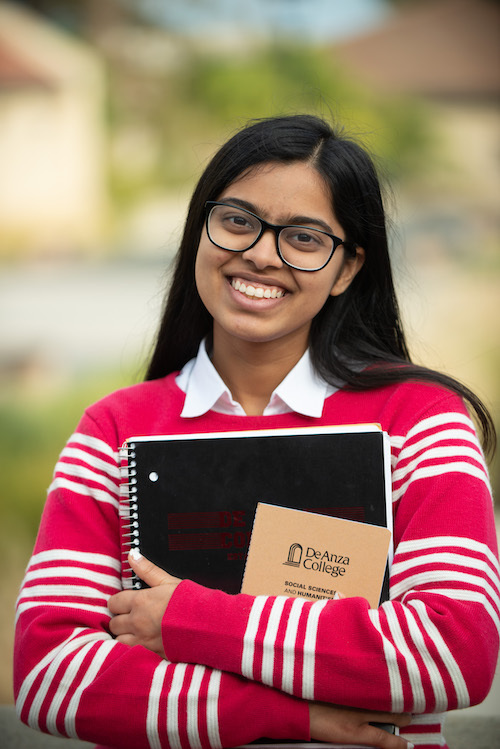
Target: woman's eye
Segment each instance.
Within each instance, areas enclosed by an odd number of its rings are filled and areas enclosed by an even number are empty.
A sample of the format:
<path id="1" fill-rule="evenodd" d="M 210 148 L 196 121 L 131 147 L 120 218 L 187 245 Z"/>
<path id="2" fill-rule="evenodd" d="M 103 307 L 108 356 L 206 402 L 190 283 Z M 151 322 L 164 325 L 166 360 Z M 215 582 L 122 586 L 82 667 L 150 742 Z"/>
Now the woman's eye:
<path id="1" fill-rule="evenodd" d="M 315 237 L 313 235 L 306 233 L 301 233 L 296 235 L 297 241 L 304 243 L 310 243 L 314 241 L 315 241 Z"/>
<path id="2" fill-rule="evenodd" d="M 234 225 L 239 227 L 243 226 L 248 226 L 249 224 L 248 220 L 243 216 L 239 215 L 230 218 L 229 221 L 234 224 Z"/>
<path id="3" fill-rule="evenodd" d="M 281 241 L 286 243 L 291 247 L 298 250 L 308 252 L 321 251 L 328 248 L 331 240 L 325 233 L 311 229 L 295 227 L 291 227 L 284 229 L 281 237 Z"/>
<path id="4" fill-rule="evenodd" d="M 224 217 L 223 222 L 224 226 L 229 230 L 235 231 L 250 230 L 250 231 L 254 229 L 251 223 L 247 217 L 241 214 L 232 214 Z"/>
<path id="5" fill-rule="evenodd" d="M 296 232 L 289 238 L 295 243 L 301 245 L 314 246 L 318 245 L 320 236 L 313 232 L 309 232 L 301 231 L 300 232 Z"/>

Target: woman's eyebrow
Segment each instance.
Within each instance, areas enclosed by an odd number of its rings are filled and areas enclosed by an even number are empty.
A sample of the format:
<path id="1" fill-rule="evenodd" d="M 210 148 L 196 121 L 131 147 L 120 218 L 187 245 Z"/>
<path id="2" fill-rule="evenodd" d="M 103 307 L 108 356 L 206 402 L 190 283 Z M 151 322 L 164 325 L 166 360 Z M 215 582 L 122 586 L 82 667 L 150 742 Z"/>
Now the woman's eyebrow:
<path id="1" fill-rule="evenodd" d="M 323 220 L 316 217 L 311 217 L 300 215 L 294 215 L 279 223 L 282 225 L 297 225 L 310 226 L 312 225 L 320 227 L 329 234 L 333 233 L 331 226 Z M 247 210 L 259 216 L 261 215 L 261 212 L 257 206 L 245 200 L 235 197 L 227 196 L 223 198 L 221 202 L 234 204 Z"/>
<path id="2" fill-rule="evenodd" d="M 223 198 L 222 197 L 221 202 L 234 204 L 247 210 L 258 215 L 258 207 L 251 203 L 245 200 L 235 197 L 227 196 Z"/>

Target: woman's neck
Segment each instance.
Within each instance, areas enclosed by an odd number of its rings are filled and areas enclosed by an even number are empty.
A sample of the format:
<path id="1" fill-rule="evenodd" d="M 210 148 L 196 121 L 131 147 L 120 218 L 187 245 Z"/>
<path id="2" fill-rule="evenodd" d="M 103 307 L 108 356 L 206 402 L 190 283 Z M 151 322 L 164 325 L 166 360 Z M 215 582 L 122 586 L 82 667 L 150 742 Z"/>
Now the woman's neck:
<path id="1" fill-rule="evenodd" d="M 213 364 L 234 398 L 240 404 L 247 415 L 261 415 L 269 402 L 272 393 L 296 364 L 306 350 L 307 342 L 299 349 L 273 341 L 262 343 L 256 343 L 238 340 L 230 342 L 219 340 L 214 333 L 214 342 L 211 357 Z"/>

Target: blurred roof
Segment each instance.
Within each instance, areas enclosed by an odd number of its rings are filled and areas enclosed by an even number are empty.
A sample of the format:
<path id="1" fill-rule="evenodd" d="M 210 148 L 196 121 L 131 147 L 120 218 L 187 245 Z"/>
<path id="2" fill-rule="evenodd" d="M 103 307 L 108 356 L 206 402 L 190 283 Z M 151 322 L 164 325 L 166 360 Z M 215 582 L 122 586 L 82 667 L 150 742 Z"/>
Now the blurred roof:
<path id="1" fill-rule="evenodd" d="M 36 87 L 52 88 L 72 83 L 76 80 L 88 80 L 98 84 L 102 74 L 96 52 L 79 40 L 58 28 L 41 15 L 22 6 L 7 2 L 0 1 L 0 89 Z"/>
<path id="2" fill-rule="evenodd" d="M 3 37 L 0 29 L 0 88 L 39 87 L 47 88 L 52 86 L 54 81 L 29 60 L 24 58 L 21 50 L 12 48 Z"/>
<path id="3" fill-rule="evenodd" d="M 378 29 L 335 46 L 336 57 L 366 82 L 390 92 L 417 94 L 435 97 L 497 98 L 500 93 L 500 5 L 492 0 L 419 0 L 397 11 L 387 23 Z"/>

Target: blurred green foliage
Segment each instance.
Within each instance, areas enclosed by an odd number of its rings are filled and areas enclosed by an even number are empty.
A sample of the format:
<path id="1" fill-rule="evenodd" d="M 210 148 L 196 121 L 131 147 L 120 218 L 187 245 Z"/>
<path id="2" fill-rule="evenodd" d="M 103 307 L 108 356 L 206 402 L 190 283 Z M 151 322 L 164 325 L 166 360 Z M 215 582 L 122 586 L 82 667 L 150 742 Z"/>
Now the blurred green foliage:
<path id="1" fill-rule="evenodd" d="M 301 47 L 280 44 L 267 48 L 255 59 L 242 58 L 229 64 L 226 57 L 195 57 L 187 71 L 185 87 L 186 104 L 195 103 L 198 116 L 204 116 L 211 129 L 223 129 L 228 122 L 242 123 L 251 118 L 298 111 L 315 113 L 344 125 L 366 141 L 366 145 L 382 157 L 391 172 L 406 171 L 409 163 L 420 163 L 414 157 L 421 149 L 430 147 L 432 141 L 430 125 L 425 116 L 423 105 L 415 102 L 381 98 L 353 81 L 337 65 L 331 52 L 317 47 Z"/>
<path id="2" fill-rule="evenodd" d="M 428 164 L 436 146 L 431 119 L 424 104 L 411 99 L 384 97 L 353 81 L 337 63 L 331 49 L 281 42 L 232 55 L 187 49 L 183 60 L 172 72 L 165 71 L 154 79 L 110 64 L 110 119 L 111 137 L 127 128 L 140 132 L 155 155 L 142 169 L 129 169 L 135 153 L 128 151 L 125 160 L 113 163 L 111 184 L 116 202 L 125 207 L 146 191 L 186 186 L 199 174 L 204 162 L 221 142 L 251 119 L 289 113 L 305 112 L 317 114 L 344 127 L 348 134 L 362 141 L 377 157 L 382 170 L 393 178 L 418 174 L 423 164 Z"/>
<path id="3" fill-rule="evenodd" d="M 91 403 L 125 383 L 118 373 L 95 374 L 81 377 L 78 384 L 68 382 L 66 386 L 51 394 L 35 395 L 14 387 L 8 393 L 4 390 L 0 404 L 0 452 L 2 464 L 2 525 L 0 537 L 3 542 L 10 543 L 13 538 L 22 540 L 30 545 L 34 542 L 47 491 L 51 483 L 53 470 L 59 455 L 68 439 L 76 427 L 85 408 Z"/>

